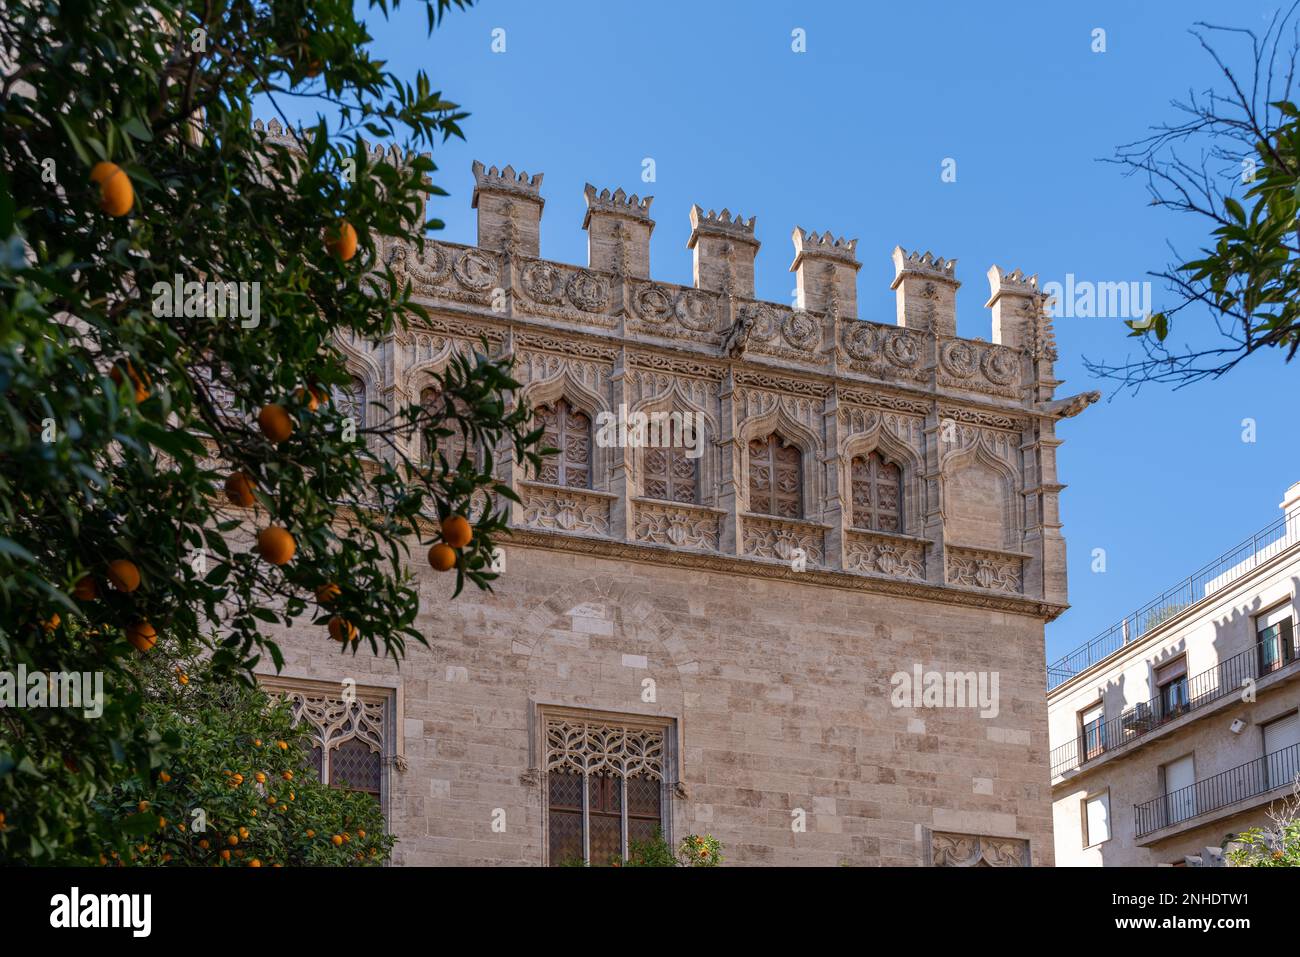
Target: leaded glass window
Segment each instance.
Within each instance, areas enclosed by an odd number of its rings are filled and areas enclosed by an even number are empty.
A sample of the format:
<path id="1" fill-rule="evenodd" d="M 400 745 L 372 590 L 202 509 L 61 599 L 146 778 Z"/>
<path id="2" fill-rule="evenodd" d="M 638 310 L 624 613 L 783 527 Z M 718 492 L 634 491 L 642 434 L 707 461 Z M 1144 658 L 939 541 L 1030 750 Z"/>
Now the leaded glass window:
<path id="1" fill-rule="evenodd" d="M 665 728 L 643 727 L 556 717 L 548 720 L 546 728 L 546 759 L 548 806 L 548 855 L 551 866 L 587 863 L 600 867 L 626 859 L 631 841 L 647 840 L 664 829 L 665 797 Z"/>
<path id="2" fill-rule="evenodd" d="M 385 707 L 382 701 L 355 697 L 349 700 L 293 689 L 281 691 L 272 687 L 272 693 L 280 695 L 289 702 L 295 727 L 305 726 L 309 734 L 310 748 L 307 757 L 307 766 L 316 771 L 320 780 L 336 787 L 369 793 L 377 799 L 381 797 L 385 747 Z"/>

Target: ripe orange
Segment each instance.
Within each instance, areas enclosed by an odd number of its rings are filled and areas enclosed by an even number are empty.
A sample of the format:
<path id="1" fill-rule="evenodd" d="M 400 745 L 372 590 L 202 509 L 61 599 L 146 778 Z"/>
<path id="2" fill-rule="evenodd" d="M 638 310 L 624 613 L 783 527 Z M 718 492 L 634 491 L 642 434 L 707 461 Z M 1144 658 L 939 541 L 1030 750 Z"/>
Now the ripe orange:
<path id="1" fill-rule="evenodd" d="M 232 858 L 229 850 L 222 850 L 220 853 L 220 858 L 224 861 L 228 861 Z"/>
<path id="2" fill-rule="evenodd" d="M 257 539 L 259 553 L 269 563 L 277 566 L 285 564 L 291 560 L 296 550 L 296 543 L 292 535 L 281 527 L 272 525 L 259 532 Z"/>
<path id="3" fill-rule="evenodd" d="M 248 866 L 251 867 L 259 868 L 262 866 L 260 860 L 255 858 L 249 862 Z"/>
<path id="4" fill-rule="evenodd" d="M 114 365 L 110 371 L 110 377 L 114 384 L 120 386 L 124 379 L 123 370 L 125 370 L 125 377 L 130 379 L 133 386 L 134 397 L 137 404 L 143 403 L 149 396 L 149 381 L 147 377 L 140 374 L 136 371 L 129 359 L 123 359 Z"/>
<path id="5" fill-rule="evenodd" d="M 268 805 L 274 806 L 277 802 L 277 798 L 273 795 L 267 797 L 267 801 Z"/>
<path id="6" fill-rule="evenodd" d="M 143 812 L 147 810 L 149 806 L 149 802 L 146 800 L 142 800 L 138 802 L 137 809 L 139 812 Z"/>
<path id="7" fill-rule="evenodd" d="M 316 412 L 319 406 L 319 399 L 317 389 L 308 390 L 298 386 L 294 394 L 298 402 L 305 405 L 306 409 L 310 412 Z"/>
<path id="8" fill-rule="evenodd" d="M 316 832 L 312 829 L 307 829 L 305 833 L 308 838 L 314 838 Z"/>
<path id="9" fill-rule="evenodd" d="M 336 641 L 341 642 L 348 642 L 354 640 L 357 635 L 357 628 L 345 619 L 339 616 L 335 616 L 329 621 L 328 628 L 330 637 Z"/>
<path id="10" fill-rule="evenodd" d="M 288 746 L 287 742 L 281 740 L 277 742 L 277 746 L 282 750 L 288 750 Z"/>
<path id="11" fill-rule="evenodd" d="M 248 838 L 249 833 L 247 828 L 241 826 L 238 831 L 240 838 L 244 839 Z"/>
<path id="12" fill-rule="evenodd" d="M 290 782 L 293 778 L 293 772 L 289 770 L 285 770 L 282 774 L 283 779 Z"/>
<path id="13" fill-rule="evenodd" d="M 169 783 L 171 779 L 171 775 L 165 771 L 160 771 L 159 778 L 162 783 Z"/>
<path id="14" fill-rule="evenodd" d="M 89 179 L 100 187 L 100 207 L 111 216 L 120 217 L 127 214 L 132 208 L 134 201 L 134 192 L 130 178 L 119 166 L 110 162 L 99 162 L 92 167 Z"/>
<path id="15" fill-rule="evenodd" d="M 359 829 L 357 833 L 358 833 L 358 837 L 364 839 L 366 836 L 366 831 Z"/>
<path id="16" fill-rule="evenodd" d="M 437 571 L 444 572 L 454 567 L 456 563 L 456 553 L 447 543 L 438 543 L 431 547 L 428 553 L 428 559 L 431 566 Z"/>
<path id="17" fill-rule="evenodd" d="M 234 786 L 238 786 L 241 785 L 244 779 L 242 774 L 236 773 L 231 777 L 231 781 Z"/>
<path id="18" fill-rule="evenodd" d="M 268 440 L 277 444 L 286 440 L 292 433 L 294 426 L 293 420 L 282 406 L 273 403 L 265 406 L 260 410 L 258 417 L 259 427 Z"/>
<path id="19" fill-rule="evenodd" d="M 331 602 L 341 594 L 341 587 L 335 583 L 328 583 L 318 587 L 315 591 L 315 595 L 319 604 L 327 604 Z"/>
<path id="20" fill-rule="evenodd" d="M 139 587 L 141 580 L 140 572 L 133 562 L 125 559 L 118 559 L 109 563 L 107 567 L 107 575 L 110 582 L 116 590 L 128 593 L 135 591 Z"/>
<path id="21" fill-rule="evenodd" d="M 232 846 L 236 846 L 239 842 L 239 836 L 235 834 L 228 835 L 227 842 Z"/>
<path id="22" fill-rule="evenodd" d="M 146 620 L 142 620 L 127 626 L 126 635 L 128 642 L 140 652 L 145 653 L 152 649 L 157 641 L 157 633 L 153 626 Z"/>
<path id="23" fill-rule="evenodd" d="M 260 738 L 255 738 L 252 742 L 255 747 L 262 747 L 262 742 Z"/>
<path id="24" fill-rule="evenodd" d="M 451 547 L 457 549 L 462 548 L 469 544 L 473 535 L 472 527 L 464 516 L 453 514 L 444 519 L 441 526 L 442 537 L 445 543 Z"/>
<path id="25" fill-rule="evenodd" d="M 52 632 L 57 629 L 61 621 L 61 617 L 58 613 L 54 613 L 51 618 L 42 623 L 43 630 L 48 633 Z"/>
<path id="26" fill-rule="evenodd" d="M 188 675 L 178 667 L 176 670 L 178 683 L 183 686 L 188 685 L 189 681 Z"/>
<path id="27" fill-rule="evenodd" d="M 255 502 L 253 482 L 247 474 L 242 472 L 234 472 L 227 479 L 224 486 L 226 496 L 232 504 L 243 507 L 251 507 Z"/>
<path id="28" fill-rule="evenodd" d="M 342 262 L 350 261 L 355 255 L 358 242 L 357 234 L 353 226 L 344 219 L 331 228 L 326 230 L 325 244 L 328 251 Z"/>
<path id="29" fill-rule="evenodd" d="M 209 848 L 209 843 L 207 839 L 201 839 L 198 843 L 199 847 L 205 850 Z"/>
<path id="30" fill-rule="evenodd" d="M 341 835 L 336 834 L 331 837 L 332 843 L 336 846 L 341 846 L 343 843 L 343 839 Z"/>
<path id="31" fill-rule="evenodd" d="M 255 780 L 260 784 L 264 784 L 266 780 L 266 775 L 262 772 L 258 771 L 255 775 Z"/>
<path id="32" fill-rule="evenodd" d="M 90 601 L 98 598 L 98 592 L 97 585 L 94 578 L 90 575 L 85 575 L 77 581 L 72 590 L 71 596 L 80 601 Z"/>

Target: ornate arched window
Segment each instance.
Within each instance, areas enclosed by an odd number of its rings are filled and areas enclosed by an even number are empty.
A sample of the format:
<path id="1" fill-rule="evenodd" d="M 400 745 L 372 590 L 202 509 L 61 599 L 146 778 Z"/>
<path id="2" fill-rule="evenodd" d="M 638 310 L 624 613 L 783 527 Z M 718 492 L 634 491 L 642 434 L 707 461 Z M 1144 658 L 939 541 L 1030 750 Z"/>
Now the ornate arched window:
<path id="1" fill-rule="evenodd" d="M 749 508 L 751 512 L 772 515 L 785 518 L 802 518 L 802 495 L 801 454 L 797 447 L 789 444 L 776 432 L 764 438 L 751 440 L 749 444 Z"/>
<path id="2" fill-rule="evenodd" d="M 682 431 L 672 419 L 664 429 L 666 442 L 662 447 L 646 447 L 643 459 L 644 478 L 643 483 L 643 492 L 646 497 L 661 500 L 695 505 L 698 501 L 698 457 L 690 458 Z M 694 435 L 692 439 L 698 442 L 702 436 Z"/>
<path id="3" fill-rule="evenodd" d="M 902 512 L 902 469 L 895 463 L 889 462 L 876 450 L 866 455 L 854 457 L 851 463 L 852 519 L 854 527 L 885 532 L 899 532 L 903 531 Z"/>
<path id="4" fill-rule="evenodd" d="M 341 415 L 352 418 L 359 429 L 365 426 L 365 415 L 367 398 L 366 393 L 366 386 L 364 380 L 357 376 L 352 376 L 348 384 L 344 387 L 333 387 L 334 400 Z"/>
<path id="5" fill-rule="evenodd" d="M 478 450 L 471 447 L 456 421 L 448 420 L 442 426 L 453 434 L 437 437 L 437 450 L 446 460 L 449 469 L 458 470 L 463 457 L 468 453 L 470 460 L 477 469 L 479 462 Z M 434 414 L 439 414 L 443 404 L 440 390 L 435 386 L 430 386 L 423 389 L 420 394 L 420 404 L 425 411 Z M 421 462 L 427 465 L 432 463 L 434 449 L 431 444 L 421 438 Z M 457 408 L 463 412 L 463 407 L 457 399 Z"/>
<path id="6" fill-rule="evenodd" d="M 546 720 L 546 763 L 548 859 L 552 866 L 585 863 L 601 867 L 627 858 L 632 842 L 646 841 L 665 828 L 666 809 L 665 780 L 666 727 L 645 727 L 605 721 L 588 721 L 573 717 L 556 717 Z"/>
<path id="7" fill-rule="evenodd" d="M 550 404 L 539 406 L 536 413 L 544 429 L 542 446 L 557 449 L 557 453 L 544 459 L 539 478 L 542 482 L 557 485 L 586 488 L 591 485 L 591 420 L 587 415 L 571 407 L 565 399 L 559 399 Z"/>
<path id="8" fill-rule="evenodd" d="M 383 769 L 385 722 L 383 702 L 355 697 L 345 700 L 332 695 L 291 690 L 280 693 L 290 706 L 294 724 L 307 730 L 311 746 L 307 764 L 316 771 L 320 780 L 332 786 L 369 793 L 380 800 Z"/>

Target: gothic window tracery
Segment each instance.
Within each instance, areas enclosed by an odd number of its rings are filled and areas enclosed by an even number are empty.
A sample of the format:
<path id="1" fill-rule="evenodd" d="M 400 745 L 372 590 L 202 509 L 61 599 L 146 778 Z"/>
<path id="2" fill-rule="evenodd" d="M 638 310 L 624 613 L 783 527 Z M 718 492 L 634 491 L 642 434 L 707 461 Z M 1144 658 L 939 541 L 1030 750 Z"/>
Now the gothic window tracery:
<path id="1" fill-rule="evenodd" d="M 545 763 L 548 804 L 548 856 L 552 866 L 584 862 L 599 866 L 626 858 L 631 842 L 648 840 L 663 828 L 665 800 L 665 728 L 629 726 L 611 722 L 555 717 L 546 720 Z"/>
<path id="2" fill-rule="evenodd" d="M 886 532 L 902 532 L 902 471 L 898 465 L 888 461 L 876 450 L 866 455 L 854 457 L 851 462 L 852 524 L 858 528 Z"/>
<path id="3" fill-rule="evenodd" d="M 321 781 L 332 786 L 365 792 L 380 799 L 385 749 L 385 708 L 383 702 L 355 697 L 348 700 L 325 694 L 292 689 L 283 691 L 272 689 L 272 693 L 288 701 L 295 727 L 305 726 L 312 744 L 307 763 L 316 770 Z"/>
<path id="4" fill-rule="evenodd" d="M 341 415 L 352 418 L 358 428 L 363 428 L 365 424 L 365 415 L 367 399 L 366 392 L 366 385 L 363 379 L 354 375 L 345 387 L 333 387 L 333 398 Z"/>
<path id="5" fill-rule="evenodd" d="M 643 458 L 644 476 L 644 495 L 649 498 L 687 504 L 696 504 L 698 500 L 698 458 L 689 458 L 677 425 L 672 425 L 667 447 L 646 447 Z"/>
<path id="6" fill-rule="evenodd" d="M 749 444 L 749 510 L 755 513 L 768 514 L 783 518 L 802 518 L 801 451 L 775 432 L 764 438 L 751 440 Z"/>
<path id="7" fill-rule="evenodd" d="M 544 458 L 539 480 L 549 484 L 583 488 L 589 488 L 591 483 L 591 420 L 586 414 L 571 407 L 565 399 L 559 399 L 550 404 L 539 406 L 536 412 L 544 430 L 543 446 L 559 450 L 556 454 Z"/>

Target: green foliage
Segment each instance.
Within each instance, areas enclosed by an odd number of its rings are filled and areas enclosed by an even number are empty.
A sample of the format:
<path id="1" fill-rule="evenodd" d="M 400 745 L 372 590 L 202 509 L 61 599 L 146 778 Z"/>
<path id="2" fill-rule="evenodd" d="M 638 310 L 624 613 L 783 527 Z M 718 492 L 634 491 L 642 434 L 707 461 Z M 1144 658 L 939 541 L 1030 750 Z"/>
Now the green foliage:
<path id="1" fill-rule="evenodd" d="M 1291 74 L 1299 48 L 1294 6 L 1273 16 L 1264 32 L 1199 24 L 1192 32 L 1213 61 L 1213 70 L 1224 84 L 1174 103 L 1180 121 L 1157 125 L 1149 137 L 1120 147 L 1114 161 L 1145 178 L 1152 205 L 1199 217 L 1209 230 L 1208 241 L 1194 257 L 1179 256 L 1166 270 L 1152 274 L 1166 282 L 1173 304 L 1147 317 L 1127 321 L 1129 337 L 1141 340 L 1146 357 L 1116 365 L 1085 361 L 1091 372 L 1135 385 L 1151 381 L 1183 384 L 1223 374 L 1252 353 L 1273 349 L 1289 362 L 1300 348 L 1300 239 L 1296 220 L 1300 209 L 1300 109 L 1287 96 L 1293 87 Z M 1215 49 L 1214 38 L 1238 45 L 1252 75 L 1244 77 L 1242 62 Z M 1183 345 L 1170 341 L 1176 327 L 1190 338 Z"/>
<path id="2" fill-rule="evenodd" d="M 436 447 L 456 430 L 533 469 L 540 439 L 505 360 L 457 361 L 438 380 L 442 400 L 434 409 L 377 407 L 357 426 L 339 403 L 308 400 L 350 380 L 338 341 L 374 339 L 418 321 L 424 313 L 375 254 L 381 236 L 423 243 L 422 190 L 442 194 L 428 179 L 437 167 L 423 155 L 402 166 L 373 162 L 362 133 L 417 151 L 459 133 L 465 113 L 420 75 L 405 83 L 368 54 L 369 34 L 348 0 L 104 3 L 9 3 L 0 22 L 0 40 L 14 64 L 0 86 L 0 671 L 102 673 L 108 698 L 101 717 L 56 708 L 0 710 L 0 859 L 45 863 L 84 859 L 107 840 L 116 817 L 95 818 L 89 806 L 133 779 L 144 789 L 177 746 L 175 728 L 151 725 L 136 659 L 206 657 L 212 668 L 195 681 L 246 680 L 257 662 L 283 663 L 271 629 L 324 627 L 337 614 L 358 630 L 342 649 L 401 657 L 417 641 L 418 594 L 409 566 L 437 536 L 435 518 L 468 513 L 475 522 L 473 541 L 457 555 L 456 586 L 491 587 L 490 562 L 512 493 L 473 461 L 415 460 L 411 438 Z M 209 310 L 173 317 L 155 303 L 155 283 L 189 282 L 260 283 L 257 323 Z M 263 115 L 279 113 L 286 97 L 317 105 L 321 117 L 295 149 L 270 142 L 252 126 L 255 100 Z M 101 160 L 118 164 L 134 186 L 134 204 L 125 217 L 105 213 L 89 170 Z M 254 533 L 272 523 L 290 531 L 298 550 L 289 564 L 270 566 L 252 547 Z M 360 248 L 348 263 L 326 252 L 323 234 L 342 218 L 356 227 Z M 257 427 L 257 413 L 267 403 L 286 408 L 295 427 L 287 440 L 273 445 Z M 236 468 L 252 478 L 256 499 L 253 509 L 232 508 L 220 494 L 224 480 Z M 136 564 L 142 584 L 129 593 L 109 588 L 105 567 L 119 558 Z M 158 647 L 142 653 L 123 638 L 140 621 L 157 629 Z M 453 0 L 424 0 L 431 29 Z M 342 592 L 325 610 L 312 596 L 326 582 Z M 82 580 L 95 583 L 96 596 L 73 597 Z M 371 0 L 383 15 L 396 2 Z"/>
<path id="3" fill-rule="evenodd" d="M 1234 842 L 1237 846 L 1229 849 L 1226 855 L 1230 866 L 1243 867 L 1300 867 L 1300 784 L 1292 792 L 1280 809 L 1271 813 L 1273 827 L 1266 829 L 1255 827 L 1235 836 Z"/>
<path id="4" fill-rule="evenodd" d="M 373 866 L 386 862 L 392 845 L 378 802 L 368 794 L 329 787 L 318 780 L 315 769 L 306 766 L 309 741 L 293 727 L 287 705 L 273 702 L 259 689 L 194 680 L 150 701 L 144 710 L 145 724 L 163 739 L 177 743 L 162 765 L 145 780 L 131 779 L 96 802 L 95 810 L 107 826 L 97 829 L 114 836 L 101 851 L 100 863 L 183 866 L 290 865 Z"/>
<path id="5" fill-rule="evenodd" d="M 712 836 L 704 835 L 688 835 L 680 841 L 675 853 L 663 836 L 661 831 L 657 829 L 651 838 L 643 841 L 630 841 L 628 859 L 620 866 L 633 867 L 717 867 L 722 861 L 722 843 Z"/>

